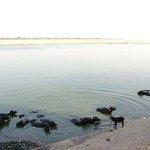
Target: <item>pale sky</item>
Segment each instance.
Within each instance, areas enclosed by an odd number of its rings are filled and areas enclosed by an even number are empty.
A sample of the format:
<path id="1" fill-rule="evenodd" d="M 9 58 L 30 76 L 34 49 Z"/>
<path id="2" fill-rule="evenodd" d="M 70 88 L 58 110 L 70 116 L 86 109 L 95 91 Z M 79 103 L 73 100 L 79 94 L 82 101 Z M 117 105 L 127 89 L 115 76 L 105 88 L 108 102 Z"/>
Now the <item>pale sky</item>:
<path id="1" fill-rule="evenodd" d="M 85 38 L 106 38 L 133 39 L 150 40 L 150 0 L 0 0 L 0 37 L 57 37 L 70 37 L 74 38 L 78 37 Z"/>

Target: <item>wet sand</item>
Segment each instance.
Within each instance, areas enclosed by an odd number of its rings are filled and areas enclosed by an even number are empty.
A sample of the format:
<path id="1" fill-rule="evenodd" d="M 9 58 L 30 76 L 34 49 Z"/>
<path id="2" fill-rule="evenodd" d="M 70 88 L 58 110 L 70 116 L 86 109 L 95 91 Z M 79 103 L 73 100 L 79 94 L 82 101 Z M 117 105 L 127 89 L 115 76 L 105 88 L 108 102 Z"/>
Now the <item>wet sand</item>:
<path id="1" fill-rule="evenodd" d="M 107 131 L 103 133 L 99 133 L 99 132 L 91 134 L 92 135 L 78 137 L 71 139 L 46 145 L 45 147 L 33 149 L 36 150 L 150 150 L 150 117 L 144 118 L 146 117 L 136 120 L 127 122 L 123 128 L 119 124 L 117 129 L 115 129 L 112 127 L 107 129 Z"/>

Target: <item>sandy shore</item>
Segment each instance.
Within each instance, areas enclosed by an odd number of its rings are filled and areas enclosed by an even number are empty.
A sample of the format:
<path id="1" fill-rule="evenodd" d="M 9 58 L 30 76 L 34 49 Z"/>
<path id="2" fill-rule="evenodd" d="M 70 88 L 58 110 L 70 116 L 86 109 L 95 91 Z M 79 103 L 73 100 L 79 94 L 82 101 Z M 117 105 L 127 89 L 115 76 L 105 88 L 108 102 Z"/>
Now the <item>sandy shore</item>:
<path id="1" fill-rule="evenodd" d="M 150 150 L 150 117 L 146 118 L 144 118 L 132 121 L 126 122 L 124 128 L 121 128 L 120 124 L 117 129 L 113 129 L 113 127 L 109 128 L 106 132 L 102 133 L 96 132 L 98 133 L 94 133 L 88 136 L 78 137 L 71 139 L 46 145 L 45 147 L 33 149 L 36 150 Z"/>
<path id="2" fill-rule="evenodd" d="M 150 44 L 150 40 L 148 41 L 140 41 L 142 40 L 138 41 L 136 40 L 132 41 L 134 40 L 131 41 L 119 39 L 109 39 L 93 38 L 0 38 L 0 46 L 5 46 L 22 45 L 40 45 L 57 44 Z"/>

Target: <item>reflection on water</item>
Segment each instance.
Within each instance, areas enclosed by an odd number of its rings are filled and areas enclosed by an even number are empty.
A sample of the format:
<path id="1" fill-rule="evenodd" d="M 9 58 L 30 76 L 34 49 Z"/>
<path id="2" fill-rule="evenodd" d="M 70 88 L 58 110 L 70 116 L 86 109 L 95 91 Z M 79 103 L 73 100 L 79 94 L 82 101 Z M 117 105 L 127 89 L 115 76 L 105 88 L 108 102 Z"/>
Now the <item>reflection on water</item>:
<path id="1" fill-rule="evenodd" d="M 0 135 L 2 140 L 9 140 L 12 138 L 28 138 L 46 142 L 53 142 L 98 130 L 108 127 L 109 122 L 108 117 L 96 112 L 96 107 L 106 107 L 113 106 L 118 109 L 112 114 L 117 115 L 123 115 L 128 120 L 150 115 L 148 111 L 150 108 L 150 97 L 140 97 L 137 95 L 137 91 L 145 89 L 150 89 L 150 72 L 149 68 L 150 64 L 150 45 L 100 45 L 60 45 L 38 46 L 24 46 L 4 47 L 0 47 L 0 101 L 1 105 L 0 108 L 1 112 L 7 112 L 11 109 L 17 109 L 19 113 L 24 113 L 29 116 L 29 111 L 37 109 L 46 115 L 46 117 L 55 120 L 58 124 L 58 129 L 50 131 L 50 134 L 46 134 L 39 129 L 33 128 L 29 125 L 21 129 L 16 129 L 15 124 L 20 118 L 13 118 L 8 127 L 0 128 Z M 96 127 L 90 126 L 83 128 L 74 126 L 69 120 L 75 117 L 93 116 L 94 114 L 102 119 L 102 123 Z"/>

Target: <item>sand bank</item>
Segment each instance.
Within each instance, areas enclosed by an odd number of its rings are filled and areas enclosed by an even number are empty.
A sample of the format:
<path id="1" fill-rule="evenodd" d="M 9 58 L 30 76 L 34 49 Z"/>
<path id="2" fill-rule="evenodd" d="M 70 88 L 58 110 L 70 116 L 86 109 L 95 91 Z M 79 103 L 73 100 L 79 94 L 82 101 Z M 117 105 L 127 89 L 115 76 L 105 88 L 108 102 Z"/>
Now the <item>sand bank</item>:
<path id="1" fill-rule="evenodd" d="M 150 42 L 150 41 L 130 41 L 118 39 L 109 39 L 93 38 L 1 38 L 0 41 L 0 46 L 5 46 L 22 45 L 40 45 L 57 44 L 149 44 Z"/>
<path id="2" fill-rule="evenodd" d="M 107 129 L 107 132 L 101 133 L 98 132 L 90 135 L 88 136 L 77 137 L 72 139 L 67 140 L 46 145 L 46 147 L 33 149 L 36 150 L 150 150 L 150 117 L 146 118 L 144 118 L 132 121 L 125 123 L 124 129 L 120 127 L 122 126 L 118 126 L 118 129 L 113 129 L 113 127 Z"/>

